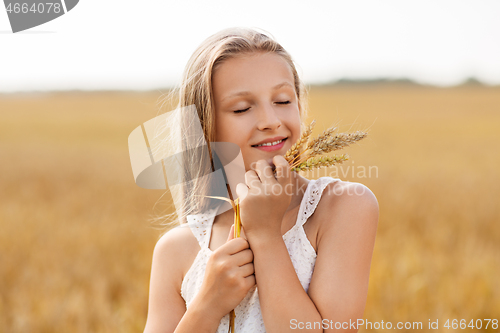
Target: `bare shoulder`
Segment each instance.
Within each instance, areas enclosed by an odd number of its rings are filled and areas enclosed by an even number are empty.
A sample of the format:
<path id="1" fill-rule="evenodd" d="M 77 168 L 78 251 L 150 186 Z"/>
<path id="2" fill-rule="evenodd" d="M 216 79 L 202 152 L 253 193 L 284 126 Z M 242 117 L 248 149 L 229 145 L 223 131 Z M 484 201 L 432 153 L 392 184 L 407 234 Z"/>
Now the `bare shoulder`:
<path id="1" fill-rule="evenodd" d="M 166 232 L 157 242 L 154 251 L 154 257 L 157 257 L 161 261 L 165 260 L 170 262 L 170 265 L 176 268 L 177 277 L 181 281 L 200 249 L 198 242 L 191 231 L 187 224 L 182 224 Z"/>
<path id="2" fill-rule="evenodd" d="M 144 332 L 173 332 L 186 310 L 185 303 L 181 295 L 181 284 L 185 274 L 194 260 L 199 249 L 199 246 L 196 239 L 187 225 L 181 225 L 169 231 L 160 238 L 156 244 L 154 249 L 151 272 L 148 312 L 146 326 Z"/>
<path id="3" fill-rule="evenodd" d="M 360 204 L 361 203 L 376 206 L 378 209 L 378 202 L 375 196 L 371 190 L 365 185 L 357 182 L 353 182 L 343 181 L 340 180 L 335 182 L 329 183 L 325 189 L 323 196 L 330 204 L 341 201 L 348 201 L 354 203 Z"/>
<path id="4" fill-rule="evenodd" d="M 315 213 L 318 220 L 318 239 L 324 233 L 330 230 L 342 228 L 346 227 L 351 228 L 364 228 L 371 224 L 375 229 L 378 222 L 379 209 L 378 202 L 375 195 L 366 185 L 355 182 L 337 181 L 328 184 L 323 193 Z"/>
<path id="5" fill-rule="evenodd" d="M 192 232 L 187 224 L 182 224 L 170 230 L 163 235 L 157 242 L 156 247 L 162 248 L 167 247 L 176 247 L 176 245 L 180 245 L 182 247 L 192 247 L 197 244 L 199 249 L 198 243 Z"/>

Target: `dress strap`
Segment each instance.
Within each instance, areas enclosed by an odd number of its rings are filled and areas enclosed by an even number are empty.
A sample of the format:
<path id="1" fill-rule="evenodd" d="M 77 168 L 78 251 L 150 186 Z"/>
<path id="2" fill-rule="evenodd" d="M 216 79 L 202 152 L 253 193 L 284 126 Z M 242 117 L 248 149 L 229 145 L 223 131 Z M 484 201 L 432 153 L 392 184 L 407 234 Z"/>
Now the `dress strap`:
<path id="1" fill-rule="evenodd" d="M 329 177 L 322 177 L 315 180 L 311 180 L 304 194 L 299 211 L 297 221 L 295 225 L 302 226 L 314 212 L 321 198 L 322 194 L 324 190 L 328 184 L 339 180 L 341 179 Z"/>
<path id="2" fill-rule="evenodd" d="M 186 218 L 189 226 L 193 234 L 196 238 L 201 248 L 208 248 L 212 226 L 217 210 L 216 208 L 205 211 L 207 212 L 205 213 L 194 215 L 188 215 Z"/>

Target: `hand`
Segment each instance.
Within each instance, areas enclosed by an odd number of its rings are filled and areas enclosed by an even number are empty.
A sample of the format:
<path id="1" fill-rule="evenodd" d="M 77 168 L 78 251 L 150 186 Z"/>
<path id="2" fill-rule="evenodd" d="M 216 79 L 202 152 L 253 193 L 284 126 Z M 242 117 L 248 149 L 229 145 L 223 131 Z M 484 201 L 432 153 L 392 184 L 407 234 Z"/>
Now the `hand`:
<path id="1" fill-rule="evenodd" d="M 221 318 L 235 308 L 243 299 L 251 288 L 256 284 L 254 275 L 253 254 L 250 248 L 243 228 L 241 230 L 241 237 L 234 239 L 234 223 L 231 229 L 227 241 L 213 252 L 208 260 L 204 278 L 199 294 L 200 299 L 204 301 L 211 313 L 216 313 Z"/>
<path id="2" fill-rule="evenodd" d="M 256 164 L 256 169 L 245 172 L 245 179 L 246 185 L 242 183 L 238 184 L 236 188 L 237 195 L 240 199 L 240 213 L 242 226 L 244 226 L 250 243 L 253 237 L 282 237 L 281 232 L 281 222 L 286 211 L 291 201 L 291 173 L 289 165 L 283 156 L 277 155 L 273 157 L 273 162 L 276 167 L 276 179 L 273 173 L 270 164 L 264 160 L 259 160 Z"/>

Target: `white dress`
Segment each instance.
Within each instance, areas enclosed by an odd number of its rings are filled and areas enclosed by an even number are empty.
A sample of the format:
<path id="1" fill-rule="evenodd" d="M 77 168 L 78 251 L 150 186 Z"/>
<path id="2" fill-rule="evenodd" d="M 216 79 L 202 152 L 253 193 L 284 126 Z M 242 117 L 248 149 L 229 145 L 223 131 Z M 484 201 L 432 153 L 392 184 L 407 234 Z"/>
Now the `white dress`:
<path id="1" fill-rule="evenodd" d="M 308 290 L 316 259 L 316 253 L 309 241 L 304 230 L 303 225 L 313 213 L 319 202 L 323 191 L 328 184 L 340 180 L 332 177 L 322 177 L 316 180 L 310 180 L 302 199 L 296 223 L 290 230 L 282 235 L 296 273 L 305 291 Z M 208 259 L 212 252 L 209 248 L 209 243 L 212 226 L 215 217 L 216 209 L 212 209 L 203 214 L 187 216 L 188 224 L 199 243 L 201 248 L 182 282 L 181 294 L 188 307 L 201 287 Z M 249 291 L 247 295 L 235 309 L 235 333 L 251 333 L 266 332 L 260 308 L 257 286 L 253 286 Z M 229 313 L 222 318 L 216 333 L 227 333 L 229 329 Z"/>

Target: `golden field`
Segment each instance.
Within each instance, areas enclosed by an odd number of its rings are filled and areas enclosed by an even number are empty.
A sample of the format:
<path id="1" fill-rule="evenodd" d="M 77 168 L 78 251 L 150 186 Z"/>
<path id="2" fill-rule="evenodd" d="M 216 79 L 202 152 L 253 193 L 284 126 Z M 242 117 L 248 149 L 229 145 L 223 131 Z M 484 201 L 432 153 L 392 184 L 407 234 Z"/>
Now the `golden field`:
<path id="1" fill-rule="evenodd" d="M 161 91 L 147 93 L 111 92 L 0 95 L 0 332 L 141 332 L 145 326 L 152 252 L 159 233 L 150 223 L 151 218 L 165 211 L 169 201 L 162 191 L 140 189 L 134 182 L 128 152 L 128 135 L 136 127 L 157 115 L 161 99 Z M 423 329 L 405 331 L 427 331 L 428 321 L 439 320 L 440 332 L 469 332 L 482 330 L 442 328 L 447 319 L 500 319 L 500 159 L 500 87 L 465 86 L 446 88 L 383 84 L 375 85 L 313 87 L 310 92 L 308 122 L 317 118 L 315 134 L 336 123 L 341 131 L 368 130 L 370 136 L 346 151 L 352 159 L 340 168 L 305 174 L 314 177 L 330 175 L 344 180 L 365 183 L 379 199 L 380 218 L 371 271 L 369 291 L 364 318 L 372 322 L 423 322 Z M 379 332 L 385 329 L 360 329 L 367 332 Z"/>

